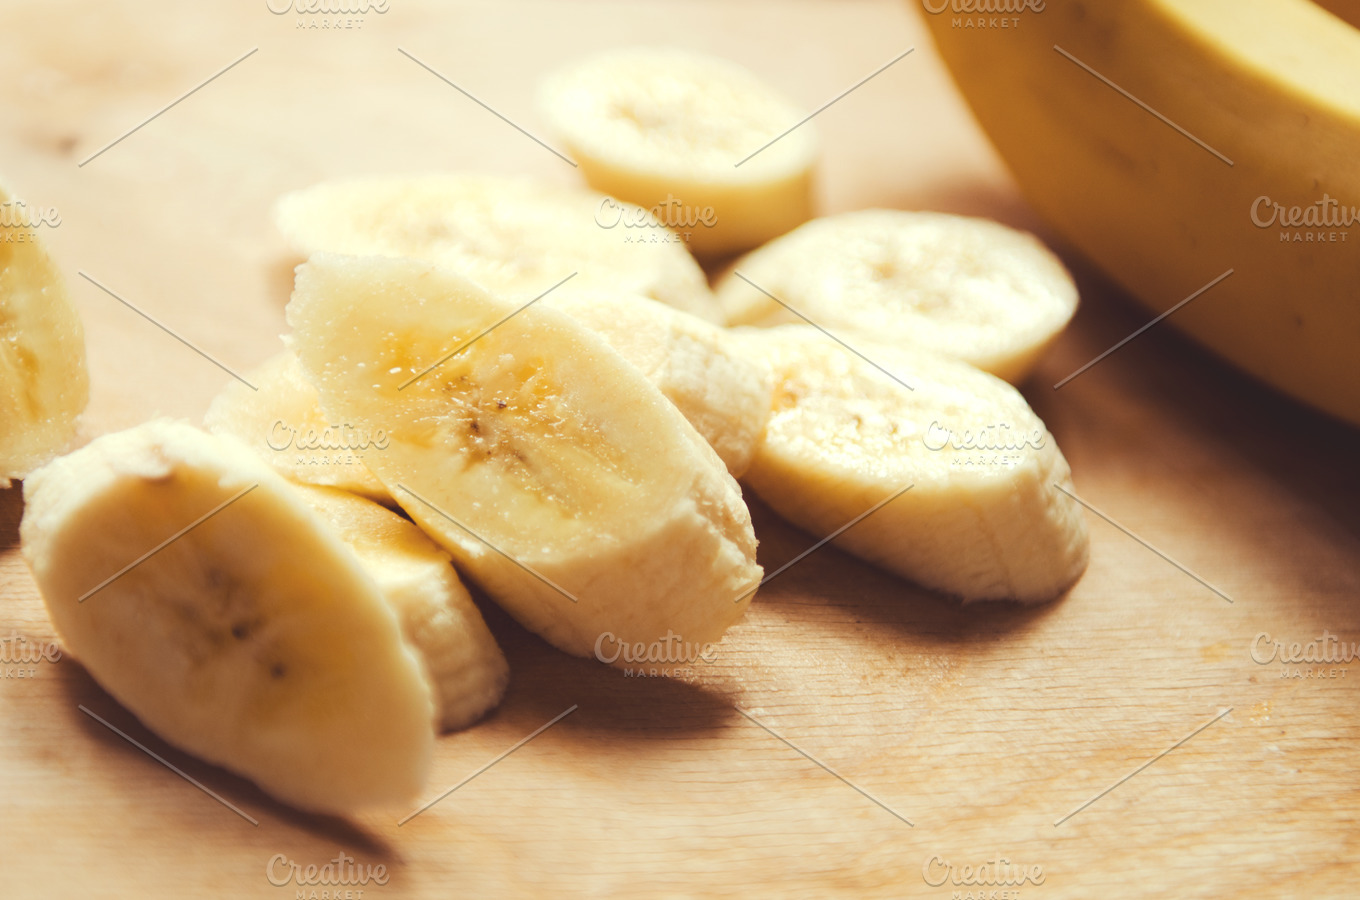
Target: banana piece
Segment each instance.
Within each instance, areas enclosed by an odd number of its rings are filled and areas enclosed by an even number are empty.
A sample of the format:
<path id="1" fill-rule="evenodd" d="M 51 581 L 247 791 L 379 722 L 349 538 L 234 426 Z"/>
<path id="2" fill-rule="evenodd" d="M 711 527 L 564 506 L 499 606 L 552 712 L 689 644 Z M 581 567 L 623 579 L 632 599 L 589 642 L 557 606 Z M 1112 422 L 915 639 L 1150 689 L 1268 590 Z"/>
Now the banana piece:
<path id="1" fill-rule="evenodd" d="M 280 475 L 234 439 L 210 435 L 184 423 L 158 420 L 95 441 L 33 473 L 25 482 L 25 510 L 20 530 L 23 552 L 62 640 L 100 685 L 160 736 L 180 748 L 251 779 L 267 792 L 301 809 L 334 814 L 410 801 L 422 788 L 432 755 L 434 707 L 419 661 L 402 639 L 396 617 L 354 555 Z"/>
<path id="2" fill-rule="evenodd" d="M 778 137 L 807 117 L 805 112 L 743 68 L 726 60 L 675 49 L 627 48 L 590 56 L 548 77 L 540 87 L 539 105 L 551 129 L 574 157 L 591 187 L 654 211 L 662 223 L 684 236 L 693 253 L 706 256 L 729 254 L 756 247 L 812 217 L 813 170 L 818 156 L 817 140 L 810 124 Z"/>
<path id="3" fill-rule="evenodd" d="M 729 324 L 766 326 L 800 321 L 800 315 L 848 341 L 863 338 L 906 347 L 915 347 L 960 359 L 1016 384 L 1022 380 L 1074 314 L 1078 300 L 1076 286 L 1059 260 L 1033 236 L 984 219 L 929 212 L 866 210 L 817 219 L 741 258 L 716 287 Z"/>
<path id="4" fill-rule="evenodd" d="M 347 423 L 329 422 L 321 412 L 317 393 L 291 350 L 284 350 L 248 374 L 246 378 L 257 390 L 233 379 L 212 401 L 203 422 L 212 433 L 229 434 L 244 442 L 281 473 L 297 482 L 340 488 L 380 502 L 392 503 L 384 487 L 362 462 L 364 457 L 382 451 L 388 441 L 381 430 L 371 433 L 362 432 Z"/>
<path id="5" fill-rule="evenodd" d="M 392 443 L 368 463 L 413 520 L 451 553 L 460 569 L 528 628 L 566 652 L 583 656 L 595 653 L 599 641 L 652 642 L 672 632 L 693 645 L 714 641 L 742 614 L 760 577 L 752 526 L 739 489 L 713 450 L 651 384 L 598 337 L 565 314 L 539 304 L 520 311 L 453 273 L 418 261 L 319 254 L 301 267 L 287 312 L 299 358 L 320 391 L 323 409 L 361 427 L 384 426 Z"/>
<path id="6" fill-rule="evenodd" d="M 1044 10 L 1023 12 L 1019 27 L 1004 29 L 957 28 L 950 12 L 924 16 L 960 90 L 1033 206 L 1064 236 L 1154 313 L 1166 312 L 1230 269 L 1233 274 L 1166 319 L 1205 347 L 1273 387 L 1351 423 L 1360 424 L 1360 303 L 1356 303 L 1356 276 L 1360 269 L 1360 165 L 1360 31 L 1321 7 L 1360 21 L 1360 6 L 1349 0 L 1123 0 L 1097 3 L 1049 3 Z M 1144 104 L 1142 108 L 1078 66 L 1086 66 Z"/>
<path id="7" fill-rule="evenodd" d="M 834 539 L 846 551 L 925 586 L 969 600 L 1013 600 L 1029 603 L 1053 599 L 1076 581 L 1088 563 L 1088 537 L 1080 506 L 1054 485 L 1072 491 L 1070 468 L 1052 438 L 1015 388 L 996 378 L 952 359 L 862 342 L 855 347 L 871 364 L 807 325 L 788 325 L 770 329 L 741 329 L 749 348 L 769 360 L 777 376 L 774 411 L 746 481 L 759 497 L 785 518 L 819 537 L 829 535 L 881 503 L 885 504 Z"/>
<path id="8" fill-rule="evenodd" d="M 0 230 L 0 490 L 48 460 L 74 439 L 78 417 L 88 403 L 89 387 L 82 323 L 67 294 L 59 269 L 38 240 L 36 230 L 29 231 L 12 222 Z M 0 204 L 14 210 L 16 201 L 0 186 Z"/>
<path id="9" fill-rule="evenodd" d="M 454 569 L 450 557 L 408 520 L 371 500 L 333 488 L 298 485 L 301 495 L 352 549 L 361 564 L 397 615 L 405 640 L 420 654 L 433 687 L 440 726 L 445 731 L 467 727 L 499 703 L 509 680 L 508 663 Z"/>
<path id="10" fill-rule="evenodd" d="M 734 478 L 740 478 L 748 468 L 769 415 L 773 384 L 771 371 L 766 363 L 745 353 L 726 330 L 694 316 L 641 297 L 609 293 L 564 291 L 546 297 L 544 302 L 564 312 L 592 330 L 652 382 L 681 413 L 718 454 Z"/>
<path id="11" fill-rule="evenodd" d="M 414 177 L 376 177 L 324 183 L 282 196 L 275 209 L 276 225 L 290 244 L 305 257 L 323 251 L 346 254 L 411 257 L 443 265 L 488 288 L 523 304 L 574 273 L 572 287 L 614 289 L 647 296 L 718 323 L 722 317 L 701 269 L 681 244 L 646 212 L 592 191 L 503 176 L 449 173 Z M 647 223 L 636 230 L 616 226 L 615 215 Z"/>

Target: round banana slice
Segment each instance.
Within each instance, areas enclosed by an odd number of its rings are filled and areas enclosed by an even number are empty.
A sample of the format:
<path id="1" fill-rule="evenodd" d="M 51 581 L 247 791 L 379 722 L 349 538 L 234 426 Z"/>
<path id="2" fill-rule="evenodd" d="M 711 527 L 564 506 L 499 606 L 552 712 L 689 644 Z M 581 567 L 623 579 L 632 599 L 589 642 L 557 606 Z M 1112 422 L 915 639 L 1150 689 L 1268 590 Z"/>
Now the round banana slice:
<path id="1" fill-rule="evenodd" d="M 287 313 L 299 358 L 319 388 L 324 410 L 359 426 L 385 429 L 391 445 L 368 464 L 412 518 L 452 554 L 459 568 L 527 627 L 570 654 L 599 656 L 600 642 L 650 643 L 672 634 L 695 646 L 714 641 L 740 616 L 760 578 L 752 526 L 739 489 L 715 453 L 658 390 L 601 339 L 566 314 L 539 304 L 519 311 L 455 274 L 414 260 L 343 257 L 323 254 L 302 265 Z"/>
<path id="2" fill-rule="evenodd" d="M 78 416 L 88 403 L 89 385 L 82 325 L 56 265 L 40 243 L 35 230 L 25 229 L 24 209 L 1 187 L 0 204 L 7 214 L 5 227 L 0 227 L 0 488 L 8 487 L 10 478 L 21 478 L 69 444 L 75 435 Z"/>
<path id="3" fill-rule="evenodd" d="M 33 473 L 25 482 L 25 511 L 21 526 L 22 549 L 63 643 L 99 684 L 151 729 L 172 744 L 251 779 L 271 794 L 304 810 L 332 813 L 409 802 L 424 784 L 434 747 L 434 704 L 419 661 L 402 639 L 396 616 L 353 554 L 282 477 L 239 442 L 159 419 L 125 432 L 107 435 Z"/>
<path id="4" fill-rule="evenodd" d="M 801 224 L 813 215 L 813 171 L 818 153 L 813 127 L 807 124 L 788 133 L 807 113 L 738 65 L 722 59 L 674 49 L 631 48 L 594 55 L 548 77 L 541 86 L 539 104 L 551 128 L 578 163 L 590 186 L 653 211 L 662 223 L 683 236 L 696 255 L 723 255 L 750 249 Z"/>
<path id="5" fill-rule="evenodd" d="M 1035 237 L 988 220 L 938 213 L 867 209 L 815 220 L 740 259 L 718 284 L 717 291 L 729 324 L 766 326 L 808 320 L 846 340 L 861 337 L 896 346 L 918 348 L 961 359 L 1013 383 L 1020 383 L 1074 314 L 1078 300 L 1076 286 L 1059 260 Z"/>
<path id="6" fill-rule="evenodd" d="M 382 432 L 368 433 L 342 422 L 331 422 L 322 414 L 316 389 L 308 380 L 292 350 L 284 350 L 247 374 L 246 379 L 255 389 L 234 379 L 213 399 L 203 422 L 212 433 L 232 435 L 249 446 L 281 473 L 298 482 L 338 488 L 381 502 L 392 502 L 385 488 L 363 463 L 365 457 L 383 451 L 388 439 Z"/>
<path id="7" fill-rule="evenodd" d="M 371 500 L 337 489 L 298 485 L 302 496 L 350 547 L 398 616 L 404 638 L 421 656 L 434 689 L 439 722 L 442 730 L 456 730 L 470 725 L 499 703 L 508 684 L 509 670 L 504 656 L 454 569 L 451 558 L 413 523 Z"/>
<path id="8" fill-rule="evenodd" d="M 677 237 L 658 224 L 648 212 L 594 192 L 517 178 L 467 173 L 409 177 L 375 177 L 325 183 L 282 196 L 275 209 L 276 225 L 292 246 L 306 257 L 318 252 L 406 257 L 437 263 L 511 299 L 526 302 L 573 274 L 572 287 L 608 288 L 650 297 L 717 323 L 722 314 L 702 272 Z"/>
<path id="9" fill-rule="evenodd" d="M 854 353 L 809 326 L 791 325 L 765 330 L 742 329 L 741 338 L 773 365 L 776 379 L 774 410 L 746 482 L 778 514 L 821 538 L 864 516 L 833 541 L 848 552 L 930 588 L 971 600 L 1009 599 L 1027 603 L 1053 599 L 1074 583 L 1088 564 L 1088 537 L 1081 508 L 1064 490 L 1072 491 L 1071 472 L 1054 439 L 1018 392 L 1003 381 L 955 360 L 858 341 Z"/>
<path id="10" fill-rule="evenodd" d="M 747 354 L 726 329 L 646 298 L 615 294 L 562 291 L 544 300 L 594 331 L 653 383 L 715 450 L 734 478 L 740 478 L 749 466 L 769 414 L 773 382 L 768 364 Z"/>

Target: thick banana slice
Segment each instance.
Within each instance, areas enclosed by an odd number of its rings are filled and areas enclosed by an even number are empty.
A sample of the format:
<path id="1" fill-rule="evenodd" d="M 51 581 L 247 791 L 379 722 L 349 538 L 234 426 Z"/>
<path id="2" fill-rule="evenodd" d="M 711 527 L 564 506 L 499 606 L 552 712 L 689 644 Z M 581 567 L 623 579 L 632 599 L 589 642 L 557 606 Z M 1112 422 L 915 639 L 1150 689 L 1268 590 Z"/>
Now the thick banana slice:
<path id="1" fill-rule="evenodd" d="M 903 347 L 914 347 L 961 359 L 1013 383 L 1021 381 L 1073 315 L 1079 299 L 1074 283 L 1060 261 L 1034 237 L 991 221 L 939 213 L 867 209 L 815 220 L 740 259 L 717 286 L 730 325 L 769 325 L 800 321 L 786 306 L 842 338 L 861 337 Z"/>
<path id="2" fill-rule="evenodd" d="M 719 323 L 722 315 L 701 269 L 677 239 L 643 210 L 594 192 L 517 178 L 465 173 L 406 177 L 366 178 L 320 184 L 282 197 L 275 210 L 276 225 L 294 248 L 307 257 L 318 252 L 409 257 L 439 264 L 508 297 L 526 302 L 574 273 L 573 287 L 606 288 L 641 294 Z M 641 223 L 640 227 L 623 227 L 621 220 Z"/>
<path id="3" fill-rule="evenodd" d="M 770 411 L 773 382 L 768 364 L 744 351 L 727 330 L 649 299 L 627 295 L 563 290 L 544 300 L 593 330 L 649 379 L 716 451 L 734 478 L 740 478 L 749 466 Z"/>
<path id="4" fill-rule="evenodd" d="M 600 338 L 562 312 L 538 305 L 519 311 L 451 272 L 411 260 L 342 257 L 322 254 L 300 268 L 288 316 L 300 361 L 318 386 L 326 412 L 366 428 L 384 427 L 391 445 L 368 463 L 413 519 L 452 554 L 460 569 L 529 628 L 568 653 L 590 656 L 601 641 L 651 642 L 672 633 L 695 645 L 715 640 L 741 615 L 760 576 L 750 518 L 736 484 L 713 451 L 666 399 Z"/>
<path id="5" fill-rule="evenodd" d="M 298 485 L 301 494 L 350 547 L 398 616 L 405 639 L 421 656 L 434 689 L 439 723 L 443 730 L 459 729 L 472 724 L 500 701 L 509 679 L 508 663 L 455 571 L 450 557 L 410 521 L 370 500 L 337 489 Z"/>
<path id="6" fill-rule="evenodd" d="M 88 402 L 89 385 L 82 324 L 68 297 L 59 270 L 38 239 L 37 232 L 7 218 L 8 227 L 0 227 L 0 488 L 8 487 L 10 478 L 22 478 L 72 441 L 78 417 Z M 0 187 L 0 206 L 16 209 L 14 200 Z"/>
<path id="7" fill-rule="evenodd" d="M 742 67 L 725 60 L 675 49 L 631 48 L 595 55 L 548 77 L 541 86 L 539 104 L 552 130 L 573 156 L 592 187 L 654 211 L 662 223 L 684 236 L 696 255 L 722 255 L 750 249 L 801 224 L 813 215 L 812 176 L 818 145 L 810 123 L 784 134 L 807 114 Z"/>
<path id="8" fill-rule="evenodd" d="M 108 692 L 169 743 L 248 777 L 274 796 L 305 810 L 336 813 L 405 802 L 419 794 L 432 756 L 434 711 L 430 690 L 415 654 L 402 640 L 397 618 L 355 556 L 282 477 L 240 443 L 175 422 L 160 420 L 103 437 L 33 473 L 25 482 L 25 512 L 21 527 L 23 552 L 65 645 Z"/>
<path id="9" fill-rule="evenodd" d="M 1051 436 L 1014 387 L 958 361 L 859 341 L 855 347 L 871 364 L 809 326 L 792 325 L 766 330 L 742 329 L 743 340 L 772 363 L 776 377 L 775 409 L 746 481 L 762 499 L 784 517 L 822 538 L 883 503 L 834 541 L 849 552 L 928 587 L 970 600 L 1001 599 L 1036 602 L 1054 598 L 1079 578 L 1088 560 L 1088 538 L 1080 506 L 1057 487 L 1072 491 L 1071 471 Z"/>
<path id="10" fill-rule="evenodd" d="M 316 388 L 310 383 L 292 351 L 284 350 L 245 376 L 257 391 L 234 379 L 214 399 L 203 420 L 206 427 L 214 433 L 231 435 L 243 441 L 280 472 L 298 482 L 339 488 L 382 502 L 392 502 L 384 487 L 362 462 L 365 457 L 383 451 L 388 440 L 381 431 L 369 433 L 342 422 L 331 422 L 322 414 Z"/>

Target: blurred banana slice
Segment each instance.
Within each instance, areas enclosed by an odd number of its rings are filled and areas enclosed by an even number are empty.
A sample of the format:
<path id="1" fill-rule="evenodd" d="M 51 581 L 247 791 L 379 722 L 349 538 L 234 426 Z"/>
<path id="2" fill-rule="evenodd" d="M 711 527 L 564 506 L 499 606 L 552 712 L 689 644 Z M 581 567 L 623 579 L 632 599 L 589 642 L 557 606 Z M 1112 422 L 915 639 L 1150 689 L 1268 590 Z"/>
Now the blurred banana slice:
<path id="1" fill-rule="evenodd" d="M 281 473 L 298 482 L 342 489 L 381 502 L 392 502 L 381 482 L 363 465 L 363 456 L 381 452 L 388 440 L 383 432 L 365 433 L 346 423 L 329 422 L 321 412 L 316 388 L 308 380 L 292 350 L 285 350 L 265 362 L 245 377 L 257 390 L 233 379 L 212 401 L 203 422 L 212 433 L 229 434 L 245 443 Z"/>
<path id="2" fill-rule="evenodd" d="M 305 257 L 322 251 L 346 254 L 409 257 L 439 264 L 523 304 L 574 273 L 572 287 L 613 289 L 650 297 L 717 323 L 722 315 L 701 269 L 677 239 L 645 211 L 594 192 L 519 178 L 465 173 L 450 173 L 411 177 L 374 177 L 324 183 L 283 196 L 275 207 L 275 223 L 289 243 Z M 642 224 L 625 228 L 621 219 Z"/>
<path id="3" fill-rule="evenodd" d="M 319 387 L 324 410 L 364 428 L 384 427 L 391 445 L 368 464 L 416 522 L 452 554 L 459 568 L 523 624 L 569 654 L 592 655 L 601 640 L 650 643 L 671 633 L 697 645 L 716 640 L 743 612 L 760 577 L 752 526 L 739 489 L 718 457 L 671 403 L 600 338 L 563 313 L 539 304 L 519 311 L 455 274 L 417 261 L 319 255 L 301 267 L 288 315 L 300 361 Z"/>
<path id="4" fill-rule="evenodd" d="M 33 473 L 25 482 L 25 511 L 21 526 L 22 549 L 63 643 L 101 685 L 151 729 L 175 746 L 248 777 L 271 794 L 306 811 L 341 813 L 411 801 L 423 786 L 432 755 L 434 711 L 430 689 L 415 653 L 403 641 L 396 616 L 361 563 L 284 478 L 232 438 L 213 436 L 183 423 L 158 420 L 95 441 Z"/>
<path id="5" fill-rule="evenodd" d="M 508 663 L 454 569 L 451 558 L 410 521 L 370 500 L 333 488 L 297 485 L 303 497 L 352 549 L 397 616 L 405 639 L 420 654 L 434 689 L 439 725 L 444 731 L 465 728 L 494 707 L 503 696 L 509 677 Z"/>
<path id="6" fill-rule="evenodd" d="M 749 466 L 770 411 L 773 382 L 769 366 L 737 344 L 726 329 L 643 297 L 595 292 L 565 291 L 548 296 L 544 302 L 566 313 L 595 332 L 653 383 L 715 450 L 734 478 L 740 478 Z"/>
<path id="7" fill-rule="evenodd" d="M 769 329 L 741 329 L 740 338 L 772 364 L 776 379 L 774 410 L 746 481 L 758 496 L 785 518 L 821 538 L 875 509 L 833 541 L 844 550 L 925 586 L 969 600 L 1009 599 L 1027 603 L 1053 599 L 1075 582 L 1088 564 L 1088 537 L 1080 506 L 1057 487 L 1072 491 L 1070 470 L 1052 436 L 1014 388 L 997 378 L 950 359 L 858 341 L 854 346 L 869 362 L 809 326 L 790 325 Z"/>
<path id="8" fill-rule="evenodd" d="M 929 212 L 864 210 L 814 220 L 740 259 L 718 283 L 717 292 L 729 324 L 766 326 L 799 321 L 802 316 L 846 340 L 860 337 L 897 346 L 919 348 L 966 361 L 1015 384 L 1021 381 L 1074 314 L 1078 300 L 1076 286 L 1059 260 L 1033 236 L 984 219 Z"/>
<path id="9" fill-rule="evenodd" d="M 654 211 L 662 223 L 688 238 L 688 245 L 697 255 L 723 255 L 753 248 L 799 225 L 812 216 L 813 171 L 819 151 L 811 124 L 784 133 L 806 118 L 807 113 L 737 64 L 714 57 L 668 48 L 628 48 L 590 56 L 546 78 L 539 89 L 539 105 L 551 129 L 576 160 L 591 187 Z"/>
<path id="10" fill-rule="evenodd" d="M 22 478 L 69 444 L 75 435 L 78 417 L 88 403 L 89 385 L 82 324 L 68 296 L 58 268 L 39 241 L 36 231 L 23 227 L 29 211 L 0 186 L 0 206 L 5 209 L 5 226 L 0 228 L 0 488 L 8 487 L 10 479 Z"/>

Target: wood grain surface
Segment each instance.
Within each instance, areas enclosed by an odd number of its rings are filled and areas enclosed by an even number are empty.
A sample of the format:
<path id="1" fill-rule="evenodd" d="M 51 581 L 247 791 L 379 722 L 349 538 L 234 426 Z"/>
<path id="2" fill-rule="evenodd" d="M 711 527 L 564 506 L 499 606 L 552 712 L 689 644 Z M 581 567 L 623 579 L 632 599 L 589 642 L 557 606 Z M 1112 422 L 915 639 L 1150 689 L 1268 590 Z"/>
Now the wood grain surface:
<path id="1" fill-rule="evenodd" d="M 69 660 L 4 664 L 0 691 L 0 897 L 847 896 L 851 897 L 1348 897 L 1360 867 L 1360 664 L 1262 664 L 1256 638 L 1305 643 L 1326 633 L 1360 643 L 1360 442 L 1355 431 L 1298 408 L 1222 366 L 1164 328 L 1154 328 L 1056 392 L 1050 386 L 1145 323 L 1147 318 L 1069 253 L 1084 299 L 1074 324 L 1024 389 L 1070 459 L 1080 496 L 1134 536 L 1091 514 L 1091 568 L 1068 597 L 1043 607 L 960 606 L 823 547 L 766 586 L 712 661 L 670 678 L 635 677 L 559 654 L 491 608 L 486 613 L 513 666 L 507 700 L 484 724 L 439 740 L 429 799 L 484 771 L 402 826 L 404 811 L 345 819 L 314 818 L 278 805 L 246 782 L 164 745 Z M 87 281 L 82 271 L 232 368 L 250 367 L 276 352 L 294 263 L 268 221 L 269 206 L 280 192 L 345 174 L 472 168 L 572 182 L 576 171 L 402 54 L 401 47 L 513 122 L 537 133 L 532 90 L 540 74 L 583 53 L 620 44 L 667 42 L 735 58 L 813 109 L 910 47 L 915 51 L 816 117 L 825 152 L 819 189 L 824 212 L 878 205 L 978 213 L 1043 233 L 949 83 L 912 5 L 898 2 L 483 3 L 460 5 L 394 0 L 349 30 L 297 28 L 314 17 L 272 14 L 264 2 L 5 2 L 0 48 L 0 174 L 30 204 L 57 207 L 61 225 L 43 229 L 86 323 L 94 392 L 85 427 L 91 436 L 163 414 L 198 419 L 227 375 Z M 0 491 L 0 600 L 7 657 L 55 638 L 17 548 L 21 495 Z M 321 865 L 341 854 L 383 869 L 385 884 L 272 885 L 270 859 Z M 816 541 L 754 505 L 761 563 L 771 570 Z M 1033 876 L 1021 885 L 935 883 L 1000 858 Z M 258 822 L 254 825 L 82 711 L 82 705 Z M 250 57 L 83 165 L 91 155 L 253 48 Z M 505 751 L 569 708 L 572 712 L 506 757 Z"/>

